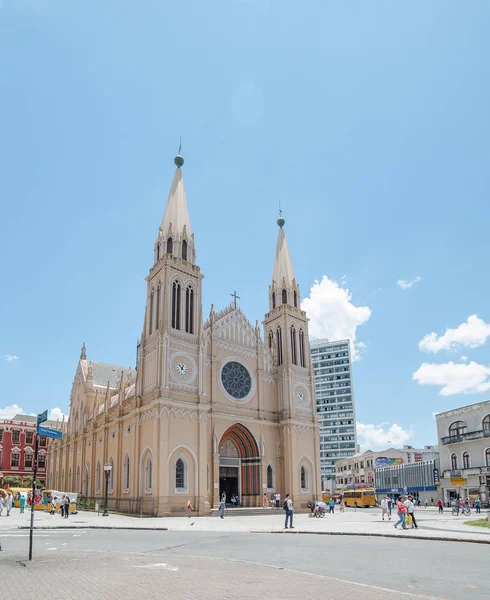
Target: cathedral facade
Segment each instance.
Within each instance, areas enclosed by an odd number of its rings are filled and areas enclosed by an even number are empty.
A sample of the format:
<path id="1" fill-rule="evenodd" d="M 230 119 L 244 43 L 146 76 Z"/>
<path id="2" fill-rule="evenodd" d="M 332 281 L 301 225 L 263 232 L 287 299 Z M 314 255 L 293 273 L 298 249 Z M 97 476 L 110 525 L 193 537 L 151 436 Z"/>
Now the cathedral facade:
<path id="1" fill-rule="evenodd" d="M 86 497 L 103 498 L 105 491 L 104 465 L 111 465 L 108 485 L 109 503 L 134 512 L 137 505 L 143 514 L 179 515 L 189 499 L 199 514 L 207 514 L 225 493 L 228 501 L 236 494 L 242 506 L 261 506 L 263 495 L 290 493 L 296 509 L 320 495 L 319 436 L 306 314 L 300 309 L 300 292 L 294 273 L 284 232 L 284 219 L 278 219 L 279 230 L 272 279 L 268 294 L 269 307 L 263 322 L 263 338 L 258 322 L 252 326 L 235 301 L 221 311 L 212 309 L 204 322 L 201 301 L 203 276 L 196 262 L 196 247 L 189 217 L 182 173 L 183 159 L 179 155 L 164 215 L 154 247 L 153 264 L 147 277 L 146 311 L 135 370 L 88 359 L 84 344 L 71 391 L 69 423 L 63 425 L 63 441 L 53 441 L 49 448 L 47 484 L 52 489 L 84 493 Z"/>

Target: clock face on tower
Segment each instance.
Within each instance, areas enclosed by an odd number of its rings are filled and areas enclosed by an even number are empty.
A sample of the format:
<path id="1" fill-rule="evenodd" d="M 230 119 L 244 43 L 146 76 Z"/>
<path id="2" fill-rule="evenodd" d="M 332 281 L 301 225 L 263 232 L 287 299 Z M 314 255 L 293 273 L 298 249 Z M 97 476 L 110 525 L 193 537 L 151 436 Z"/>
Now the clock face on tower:
<path id="1" fill-rule="evenodd" d="M 180 384 L 190 384 L 195 380 L 197 373 L 197 366 L 193 358 L 185 353 L 179 352 L 170 357 L 169 372 L 174 381 Z"/>
<path id="2" fill-rule="evenodd" d="M 178 375 L 186 375 L 188 371 L 188 369 L 187 365 L 183 362 L 178 362 L 175 368 Z"/>

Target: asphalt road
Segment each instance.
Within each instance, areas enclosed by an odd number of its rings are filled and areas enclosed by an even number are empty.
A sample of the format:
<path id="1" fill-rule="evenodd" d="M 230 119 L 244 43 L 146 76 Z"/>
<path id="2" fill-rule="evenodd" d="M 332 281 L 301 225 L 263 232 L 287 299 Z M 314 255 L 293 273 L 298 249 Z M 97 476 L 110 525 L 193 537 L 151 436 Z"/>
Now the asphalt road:
<path id="1" fill-rule="evenodd" d="M 472 599 L 489 599 L 490 593 L 489 546 L 481 544 L 367 537 L 277 534 L 250 534 L 202 532 L 173 532 L 89 530 L 74 530 L 35 531 L 34 558 L 50 553 L 79 552 L 112 552 L 144 554 L 148 556 L 195 556 L 243 561 L 273 566 L 413 593 L 451 600 Z M 16 530 L 0 531 L 0 537 L 5 551 L 0 554 L 0 570 L 11 561 L 27 555 L 28 532 Z"/>

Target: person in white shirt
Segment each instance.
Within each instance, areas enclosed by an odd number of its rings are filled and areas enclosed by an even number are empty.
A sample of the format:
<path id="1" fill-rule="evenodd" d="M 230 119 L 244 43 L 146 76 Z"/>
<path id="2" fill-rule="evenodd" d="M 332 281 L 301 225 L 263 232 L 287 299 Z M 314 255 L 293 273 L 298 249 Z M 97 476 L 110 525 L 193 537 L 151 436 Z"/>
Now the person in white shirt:
<path id="1" fill-rule="evenodd" d="M 385 519 L 385 515 L 389 516 L 388 517 L 388 520 L 391 520 L 391 517 L 389 513 L 389 507 L 388 500 L 387 496 L 384 496 L 381 502 L 382 514 L 382 518 L 383 522 Z"/>
<path id="2" fill-rule="evenodd" d="M 285 529 L 289 528 L 288 527 L 288 519 L 290 523 L 290 529 L 294 528 L 293 525 L 293 508 L 292 501 L 289 494 L 286 494 L 286 497 L 284 502 L 284 506 L 286 513 L 285 525 Z"/>
<path id="3" fill-rule="evenodd" d="M 413 498 L 410 494 L 407 499 L 404 503 L 407 508 L 407 514 L 411 516 L 412 518 L 412 528 L 418 528 L 418 526 L 416 522 L 414 511 L 415 506 L 413 500 Z"/>

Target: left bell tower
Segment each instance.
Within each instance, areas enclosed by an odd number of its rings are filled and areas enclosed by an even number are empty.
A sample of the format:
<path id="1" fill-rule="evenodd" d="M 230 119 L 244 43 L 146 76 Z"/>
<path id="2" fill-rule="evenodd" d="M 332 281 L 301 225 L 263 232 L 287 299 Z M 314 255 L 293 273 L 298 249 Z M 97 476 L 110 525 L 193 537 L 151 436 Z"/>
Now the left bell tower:
<path id="1" fill-rule="evenodd" d="M 176 382 L 184 384 L 180 391 L 193 392 L 192 386 L 184 386 L 189 380 L 189 372 L 197 369 L 197 362 L 193 359 L 199 355 L 200 333 L 202 326 L 202 275 L 196 263 L 196 251 L 194 237 L 190 224 L 182 171 L 184 160 L 180 153 L 173 159 L 176 166 L 164 214 L 154 246 L 153 255 L 153 264 L 146 279 L 147 283 L 146 307 L 143 328 L 138 354 L 138 395 L 167 395 L 162 391 L 173 386 L 169 371 L 174 369 L 179 376 Z M 176 345 L 184 350 L 182 359 L 174 365 L 170 363 Z M 186 353 L 189 357 L 188 364 L 185 358 Z"/>

